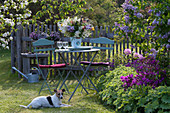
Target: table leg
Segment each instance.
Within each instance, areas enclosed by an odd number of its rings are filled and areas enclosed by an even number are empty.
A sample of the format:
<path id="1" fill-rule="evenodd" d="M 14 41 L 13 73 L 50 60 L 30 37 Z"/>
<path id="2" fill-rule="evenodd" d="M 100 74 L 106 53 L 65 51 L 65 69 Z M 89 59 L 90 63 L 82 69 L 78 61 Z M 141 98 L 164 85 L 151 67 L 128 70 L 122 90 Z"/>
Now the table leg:
<path id="1" fill-rule="evenodd" d="M 64 58 L 61 54 L 60 52 L 59 54 L 64 62 L 65 62 L 66 66 L 68 66 L 65 60 L 64 59 Z M 70 73 L 70 71 L 77 80 L 79 82 L 78 78 L 76 76 L 71 69 L 69 72 Z M 63 82 L 63 83 L 60 87 L 61 90 L 62 87 L 64 83 L 65 84 L 65 82 L 67 78 L 69 75 L 69 74 L 68 74 Z M 81 83 L 80 84 L 86 92 L 88 95 L 88 92 Z M 78 57 L 80 57 L 80 54 L 82 53 L 80 53 Z"/>
<path id="2" fill-rule="evenodd" d="M 81 85 L 81 82 L 83 79 L 85 75 L 87 76 L 87 77 L 90 81 L 97 92 L 98 92 L 97 88 L 95 86 L 92 82 L 90 78 L 89 79 L 88 75 L 87 75 L 86 74 L 91 64 L 93 61 L 98 52 L 96 52 L 92 58 L 91 62 L 90 63 L 87 67 L 85 71 L 84 70 L 80 63 L 79 64 L 76 60 L 76 62 L 81 68 L 84 73 L 83 74 L 78 84 L 72 94 L 68 101 L 70 101 L 72 97 L 77 89 L 79 85 L 80 83 Z M 75 59 L 75 57 L 73 55 L 72 57 Z"/>

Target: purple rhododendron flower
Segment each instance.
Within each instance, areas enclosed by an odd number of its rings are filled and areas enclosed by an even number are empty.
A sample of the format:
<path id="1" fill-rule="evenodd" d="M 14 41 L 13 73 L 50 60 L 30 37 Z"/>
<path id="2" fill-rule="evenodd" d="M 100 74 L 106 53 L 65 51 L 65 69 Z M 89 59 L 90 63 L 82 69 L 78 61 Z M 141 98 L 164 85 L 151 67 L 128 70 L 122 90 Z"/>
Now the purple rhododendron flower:
<path id="1" fill-rule="evenodd" d="M 130 49 L 126 49 L 125 48 L 124 53 L 127 55 L 131 54 L 131 50 Z"/>

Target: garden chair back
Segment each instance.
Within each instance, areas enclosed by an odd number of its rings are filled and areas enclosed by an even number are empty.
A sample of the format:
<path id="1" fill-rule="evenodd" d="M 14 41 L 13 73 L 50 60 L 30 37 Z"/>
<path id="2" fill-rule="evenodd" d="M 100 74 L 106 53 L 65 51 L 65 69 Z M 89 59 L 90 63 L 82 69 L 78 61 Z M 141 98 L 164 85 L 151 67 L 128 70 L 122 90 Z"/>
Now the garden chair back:
<path id="1" fill-rule="evenodd" d="M 61 64 L 56 64 L 56 61 L 54 61 L 54 64 L 46 65 L 42 65 L 39 63 L 39 59 L 40 59 L 38 56 L 38 54 L 41 54 L 38 52 L 47 52 L 52 51 L 52 52 L 54 56 L 54 49 L 55 51 L 54 45 L 54 41 L 52 41 L 42 38 L 44 39 L 40 39 L 32 43 L 32 44 L 34 48 L 34 50 L 33 50 L 36 54 L 36 56 L 37 66 L 44 80 L 44 81 L 39 92 L 39 95 L 43 88 L 45 88 L 47 85 L 48 91 L 49 89 L 51 96 L 52 94 L 52 93 L 49 86 L 47 82 L 47 78 L 49 73 L 49 69 L 55 68 L 56 69 L 57 67 L 58 71 L 59 71 L 59 67 L 60 68 L 66 67 L 65 63 Z M 44 75 L 42 71 L 43 69 L 48 70 L 47 75 Z M 59 72 L 58 74 L 59 74 L 61 78 L 62 76 L 60 72 Z"/>
<path id="2" fill-rule="evenodd" d="M 106 55 L 106 50 L 113 50 L 114 49 L 113 45 L 114 47 L 114 41 L 109 39 L 105 37 L 98 37 L 100 38 L 91 39 L 90 42 L 92 44 L 93 48 L 100 49 L 102 52 L 104 49 L 105 53 Z M 110 62 L 92 62 L 91 65 L 91 67 L 96 67 L 98 68 L 96 68 L 97 74 L 95 77 L 96 77 L 95 80 L 97 80 L 97 78 L 102 74 L 99 74 L 99 70 L 100 72 L 99 68 L 98 67 L 108 68 L 110 64 Z M 90 62 L 88 61 L 81 61 L 80 63 L 84 65 L 85 66 L 90 64 Z M 101 44 L 105 44 L 106 46 L 105 47 L 101 46 Z M 98 44 L 100 44 L 100 46 L 95 46 Z M 88 88 L 90 88 L 91 89 L 89 85 L 88 83 Z M 108 44 L 110 45 L 112 46 L 108 46 Z M 100 71 L 102 72 L 103 72 L 105 71 Z M 85 80 L 84 83 L 85 85 Z"/>

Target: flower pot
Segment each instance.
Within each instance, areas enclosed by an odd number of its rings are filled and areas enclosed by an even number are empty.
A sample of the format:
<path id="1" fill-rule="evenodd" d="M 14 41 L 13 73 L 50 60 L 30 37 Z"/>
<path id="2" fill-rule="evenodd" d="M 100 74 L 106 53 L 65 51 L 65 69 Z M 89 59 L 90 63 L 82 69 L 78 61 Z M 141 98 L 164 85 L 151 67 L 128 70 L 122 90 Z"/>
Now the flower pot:
<path id="1" fill-rule="evenodd" d="M 77 48 L 81 47 L 81 44 L 82 38 L 70 37 L 71 45 L 73 48 Z"/>

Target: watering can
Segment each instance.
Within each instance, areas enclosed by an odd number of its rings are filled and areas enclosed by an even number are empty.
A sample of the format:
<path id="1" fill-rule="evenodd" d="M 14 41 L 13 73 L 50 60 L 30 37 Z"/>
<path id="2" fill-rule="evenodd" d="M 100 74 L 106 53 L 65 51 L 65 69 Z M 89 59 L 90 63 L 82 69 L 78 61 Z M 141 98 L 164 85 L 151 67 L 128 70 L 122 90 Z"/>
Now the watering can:
<path id="1" fill-rule="evenodd" d="M 32 71 L 34 72 L 30 73 L 29 73 L 26 75 L 14 67 L 11 68 L 15 70 L 16 70 L 16 71 L 25 77 L 28 81 L 28 83 L 32 83 L 39 82 L 39 78 L 40 72 L 38 68 L 37 67 L 33 67 L 33 68 L 37 69 Z"/>

